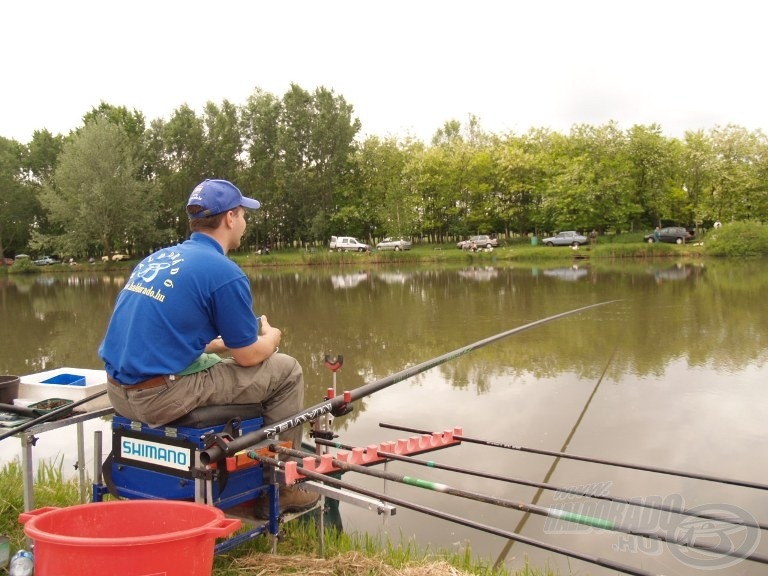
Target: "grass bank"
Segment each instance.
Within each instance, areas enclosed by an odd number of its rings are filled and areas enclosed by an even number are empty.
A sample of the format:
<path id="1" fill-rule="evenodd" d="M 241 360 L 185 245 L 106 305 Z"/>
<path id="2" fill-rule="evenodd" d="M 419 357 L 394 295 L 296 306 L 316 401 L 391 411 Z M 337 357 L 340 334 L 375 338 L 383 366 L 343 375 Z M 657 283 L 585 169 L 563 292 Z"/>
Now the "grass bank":
<path id="1" fill-rule="evenodd" d="M 628 243 L 611 243 L 605 242 L 592 246 L 583 246 L 576 250 L 569 247 L 555 247 L 533 246 L 529 244 L 515 244 L 504 246 L 489 251 L 467 252 L 449 246 L 417 245 L 411 250 L 402 252 L 384 251 L 373 251 L 369 253 L 293 250 L 295 249 L 275 250 L 269 255 L 234 253 L 229 254 L 237 263 L 244 267 L 294 266 L 328 266 L 398 264 L 449 264 L 488 265 L 500 262 L 525 262 L 554 263 L 581 260 L 651 259 L 662 258 L 700 258 L 705 255 L 703 246 L 696 245 L 647 244 L 642 242 Z"/>
<path id="2" fill-rule="evenodd" d="M 240 265 L 247 268 L 299 266 L 361 266 L 389 264 L 446 264 L 489 265 L 500 262 L 532 262 L 545 263 L 569 262 L 577 260 L 653 259 L 658 258 L 700 258 L 706 255 L 703 242 L 680 246 L 671 244 L 650 244 L 642 242 L 642 237 L 624 235 L 600 239 L 596 245 L 581 246 L 577 251 L 569 247 L 548 247 L 521 240 L 505 244 L 493 250 L 472 252 L 457 249 L 455 244 L 415 244 L 412 250 L 396 252 L 375 250 L 365 253 L 332 251 L 327 249 L 275 248 L 267 256 L 244 250 L 230 252 L 229 256 Z M 130 270 L 137 264 L 138 258 L 126 261 L 65 264 L 56 264 L 48 266 L 36 266 L 28 261 L 20 261 L 11 266 L 0 266 L 0 273 L 19 274 L 64 273 L 98 271 L 102 272 Z"/>
<path id="3" fill-rule="evenodd" d="M 277 555 L 271 554 L 271 538 L 265 537 L 256 538 L 226 553 L 216 556 L 212 576 L 276 576 L 288 574 L 313 574 L 331 576 L 461 576 L 467 574 L 486 576 L 556 576 L 552 571 L 526 567 L 512 574 L 505 570 L 494 570 L 492 566 L 472 556 L 470 548 L 460 552 L 422 550 L 412 541 L 390 542 L 382 543 L 366 534 L 348 534 L 328 529 L 325 534 L 325 553 L 321 557 L 318 542 L 317 525 L 311 521 L 295 521 L 284 524 Z M 18 459 L 4 464 L 0 470 L 0 533 L 9 537 L 11 554 L 27 545 L 23 527 L 17 520 L 23 510 L 22 471 Z M 38 509 L 46 506 L 63 507 L 79 504 L 79 488 L 76 480 L 64 480 L 60 461 L 38 464 L 35 485 L 35 502 Z"/>

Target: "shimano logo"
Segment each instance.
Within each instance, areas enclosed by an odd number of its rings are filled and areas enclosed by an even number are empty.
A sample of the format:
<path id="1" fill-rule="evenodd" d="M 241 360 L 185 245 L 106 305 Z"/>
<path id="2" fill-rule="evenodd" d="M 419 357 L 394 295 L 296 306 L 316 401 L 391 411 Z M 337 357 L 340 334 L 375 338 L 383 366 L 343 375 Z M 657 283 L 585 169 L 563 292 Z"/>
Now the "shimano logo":
<path id="1" fill-rule="evenodd" d="M 121 444 L 121 456 L 124 458 L 183 471 L 188 471 L 191 464 L 191 450 L 141 439 L 123 437 Z"/>

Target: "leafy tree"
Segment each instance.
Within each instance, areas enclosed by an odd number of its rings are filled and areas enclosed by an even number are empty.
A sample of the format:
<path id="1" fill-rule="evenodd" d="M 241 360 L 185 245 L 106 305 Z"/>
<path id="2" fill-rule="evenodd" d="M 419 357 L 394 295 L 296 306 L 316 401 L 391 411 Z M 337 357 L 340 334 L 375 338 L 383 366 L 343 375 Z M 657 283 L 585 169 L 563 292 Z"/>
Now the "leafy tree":
<path id="1" fill-rule="evenodd" d="M 423 186 L 421 208 L 423 232 L 433 238 L 458 237 L 473 233 L 494 233 L 501 224 L 502 219 L 496 191 L 498 184 L 498 173 L 493 163 L 491 140 L 481 129 L 476 117 L 470 117 L 465 127 L 457 120 L 448 121 L 435 134 L 432 140 L 432 147 L 424 152 L 421 165 L 424 170 L 419 186 Z"/>
<path id="2" fill-rule="evenodd" d="M 39 185 L 49 180 L 52 175 L 64 144 L 64 137 L 60 135 L 53 136 L 48 130 L 34 131 L 32 140 L 27 146 L 26 152 L 23 156 L 23 162 L 26 180 Z"/>
<path id="3" fill-rule="evenodd" d="M 203 122 L 205 129 L 203 152 L 203 157 L 205 164 L 204 172 L 206 177 L 236 180 L 241 170 L 241 155 L 243 148 L 243 140 L 241 135 L 240 116 L 238 108 L 225 99 L 220 107 L 210 101 L 204 107 Z"/>
<path id="4" fill-rule="evenodd" d="M 0 137 L 0 258 L 2 258 L 7 250 L 8 254 L 14 254 L 22 250 L 27 244 L 32 224 L 39 210 L 39 206 L 32 191 L 32 187 L 23 181 L 23 161 L 24 147 L 17 141 Z"/>
<path id="5" fill-rule="evenodd" d="M 378 239 L 387 236 L 413 236 L 417 230 L 417 213 L 415 199 L 407 186 L 405 178 L 405 169 L 409 154 L 416 151 L 412 143 L 400 144 L 396 139 L 391 137 L 383 140 L 375 135 L 366 139 L 355 156 L 354 187 L 360 191 L 359 198 L 362 202 L 361 209 L 367 207 L 374 212 L 371 217 L 375 222 L 373 233 Z"/>
<path id="6" fill-rule="evenodd" d="M 253 225 L 248 225 L 247 234 L 252 235 L 255 243 L 259 244 L 275 234 L 282 210 L 276 201 L 276 191 L 278 184 L 277 175 L 281 158 L 281 151 L 278 139 L 282 112 L 282 103 L 279 98 L 258 88 L 248 99 L 246 103 L 241 109 L 241 136 L 245 155 L 243 185 L 249 193 L 257 195 L 263 205 L 253 218 Z"/>
<path id="7" fill-rule="evenodd" d="M 642 208 L 642 213 L 637 213 L 638 219 L 635 224 L 654 227 L 661 225 L 668 198 L 680 187 L 675 185 L 675 178 L 678 172 L 679 160 L 676 154 L 676 141 L 667 139 L 662 135 L 660 127 L 655 124 L 650 126 L 633 126 L 629 131 L 629 139 L 627 152 L 630 158 L 633 184 L 632 194 L 636 203 Z"/>
<path id="8" fill-rule="evenodd" d="M 84 126 L 64 147 L 51 183 L 44 186 L 42 196 L 52 227 L 47 234 L 41 231 L 35 235 L 34 244 L 41 248 L 53 247 L 60 255 L 79 256 L 100 251 L 106 255 L 116 249 L 133 251 L 143 241 L 152 240 L 155 203 L 148 183 L 137 178 L 140 165 L 134 143 L 120 126 L 102 118 L 96 118 Z"/>
<path id="9" fill-rule="evenodd" d="M 130 111 L 124 106 L 115 106 L 102 101 L 98 107 L 94 107 L 87 113 L 83 117 L 83 125 L 86 126 L 93 123 L 97 120 L 102 119 L 119 126 L 127 137 L 136 144 L 141 144 L 146 127 L 146 123 L 145 116 L 141 112 L 136 110 Z"/>
<path id="10" fill-rule="evenodd" d="M 766 207 L 765 193 L 767 185 L 758 179 L 758 173 L 754 167 L 760 163 L 760 153 L 765 151 L 766 147 L 765 137 L 761 134 L 749 132 L 741 127 L 730 125 L 724 128 L 717 128 L 712 131 L 712 141 L 717 163 L 717 171 L 708 199 L 708 203 L 712 211 L 727 220 L 747 220 L 757 215 L 764 215 Z"/>
<path id="11" fill-rule="evenodd" d="M 694 218 L 699 222 L 711 219 L 711 221 L 722 220 L 723 216 L 720 207 L 713 205 L 712 199 L 709 195 L 716 177 L 717 165 L 714 148 L 710 136 L 700 130 L 695 132 L 686 132 L 680 156 L 681 187 L 687 195 Z"/>
<path id="12" fill-rule="evenodd" d="M 188 197 L 195 185 L 212 174 L 206 174 L 205 143 L 205 130 L 203 120 L 186 104 L 175 110 L 168 122 L 153 121 L 146 137 L 151 146 L 153 170 L 158 182 L 158 200 L 160 207 L 157 226 L 160 230 L 168 230 L 160 241 L 166 245 L 179 241 L 186 237 L 188 232 L 188 224 L 184 212 Z"/>
<path id="13" fill-rule="evenodd" d="M 611 229 L 622 229 L 641 210 L 631 192 L 631 167 L 626 149 L 626 137 L 612 121 L 603 127 L 583 125 L 573 127 L 569 136 L 556 153 L 557 163 L 545 203 L 551 214 L 550 221 L 555 229 L 569 229 L 586 230 L 597 228 L 601 230 Z"/>
<path id="14" fill-rule="evenodd" d="M 451 184 L 446 176 L 450 169 L 448 149 L 441 147 L 432 147 L 425 150 L 423 154 L 418 158 L 418 164 L 412 162 L 411 166 L 415 171 L 414 188 L 418 195 L 418 210 L 421 216 L 421 236 L 432 241 L 442 242 L 449 233 L 456 235 L 464 232 L 458 229 L 459 215 L 464 208 L 459 197 L 450 194 Z"/>
<path id="15" fill-rule="evenodd" d="M 544 233 L 566 228 L 622 231 L 661 224 L 704 225 L 719 220 L 726 222 L 768 217 L 768 142 L 763 134 L 735 126 L 687 133 L 683 140 L 664 138 L 659 125 L 635 126 L 623 133 L 613 121 L 603 126 L 576 125 L 566 135 L 535 128 L 523 136 L 486 134 L 474 115 L 465 124 L 451 119 L 436 131 L 428 146 L 419 140 L 371 137 L 356 141 L 361 125 L 346 99 L 322 87 L 310 92 L 295 84 L 280 98 L 257 88 L 241 108 L 228 101 L 207 103 L 200 116 L 184 104 L 166 121 L 156 118 L 147 129 L 142 112 L 102 103 L 83 116 L 84 125 L 65 137 L 39 130 L 27 146 L 5 140 L 0 147 L 0 244 L 68 252 L 110 250 L 128 243 L 135 251 L 183 240 L 189 228 L 183 211 L 191 189 L 204 178 L 227 178 L 264 203 L 255 215 L 244 246 L 268 240 L 290 244 L 323 241 L 332 233 L 353 234 L 368 240 L 386 235 L 417 235 L 437 242 L 472 233 Z M 85 197 L 90 205 L 101 206 L 107 218 L 91 215 L 91 227 L 82 223 Z M 121 211 L 138 197 L 144 197 L 143 208 L 131 214 Z M 120 167 L 111 176 L 105 166 Z"/>
<path id="16" fill-rule="evenodd" d="M 281 233 L 288 241 L 298 241 L 323 237 L 329 233 L 328 229 L 317 228 L 317 223 L 328 222 L 327 216 L 336 204 L 335 193 L 344 193 L 343 184 L 349 173 L 349 159 L 354 150 L 354 139 L 360 128 L 360 121 L 352 118 L 353 108 L 343 98 L 324 88 L 319 88 L 312 94 L 294 84 L 282 99 L 282 113 L 278 135 L 278 144 L 282 154 L 277 175 L 278 183 L 276 193 L 276 201 L 286 208 L 281 222 Z M 366 230 L 365 236 L 369 236 L 372 222 L 359 222 Z"/>
<path id="17" fill-rule="evenodd" d="M 543 178 L 543 149 L 539 144 L 541 138 L 548 137 L 543 133 L 532 133 L 522 138 L 510 135 L 495 147 L 493 153 L 493 162 L 499 174 L 496 192 L 499 216 L 503 224 L 506 236 L 512 231 L 523 235 L 535 230 L 534 215 L 540 206 L 538 184 Z"/>

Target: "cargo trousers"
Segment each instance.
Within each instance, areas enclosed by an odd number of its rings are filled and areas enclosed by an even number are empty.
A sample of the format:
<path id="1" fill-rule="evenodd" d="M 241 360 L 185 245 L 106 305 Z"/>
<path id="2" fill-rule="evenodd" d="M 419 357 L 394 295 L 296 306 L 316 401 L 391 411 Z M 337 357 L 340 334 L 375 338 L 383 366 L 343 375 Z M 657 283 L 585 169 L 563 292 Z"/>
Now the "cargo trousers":
<path id="1" fill-rule="evenodd" d="M 116 412 L 124 417 L 146 423 L 153 427 L 162 426 L 185 415 L 198 407 L 212 405 L 249 404 L 261 403 L 264 407 L 264 426 L 284 420 L 298 413 L 303 409 L 304 389 L 303 371 L 297 360 L 287 354 L 275 353 L 258 365 L 246 367 L 240 366 L 231 359 L 225 359 L 205 370 L 184 376 L 173 375 L 165 376 L 165 385 L 142 390 L 131 390 L 130 386 L 108 384 L 108 396 Z M 295 449 L 300 449 L 303 429 L 299 426 L 280 433 L 280 441 L 292 440 Z"/>

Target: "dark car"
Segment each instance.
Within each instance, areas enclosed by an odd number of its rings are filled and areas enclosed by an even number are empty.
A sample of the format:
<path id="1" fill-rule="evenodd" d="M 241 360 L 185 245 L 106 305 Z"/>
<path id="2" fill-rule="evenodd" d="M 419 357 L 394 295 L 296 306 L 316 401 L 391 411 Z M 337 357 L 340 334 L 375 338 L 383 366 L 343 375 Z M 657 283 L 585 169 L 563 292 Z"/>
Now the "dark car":
<path id="1" fill-rule="evenodd" d="M 668 243 L 683 244 L 689 242 L 695 237 L 695 233 L 692 229 L 688 229 L 684 227 L 666 227 L 657 230 L 650 234 L 644 236 L 644 241 L 648 243 L 663 242 Z"/>

